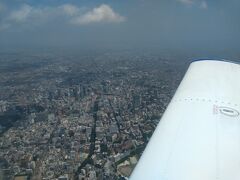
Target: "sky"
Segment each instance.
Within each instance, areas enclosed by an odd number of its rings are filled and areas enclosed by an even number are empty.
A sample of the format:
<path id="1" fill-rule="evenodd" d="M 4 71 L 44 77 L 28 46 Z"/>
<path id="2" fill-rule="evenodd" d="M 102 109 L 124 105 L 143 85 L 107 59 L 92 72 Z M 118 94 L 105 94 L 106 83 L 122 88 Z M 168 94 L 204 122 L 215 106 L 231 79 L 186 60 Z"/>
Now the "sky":
<path id="1" fill-rule="evenodd" d="M 0 0 L 0 48 L 4 49 L 44 47 L 83 48 L 120 48 L 133 48 L 180 49 L 190 51 L 199 51 L 203 50 L 216 51 L 232 51 L 239 52 L 240 42 L 240 0 Z"/>

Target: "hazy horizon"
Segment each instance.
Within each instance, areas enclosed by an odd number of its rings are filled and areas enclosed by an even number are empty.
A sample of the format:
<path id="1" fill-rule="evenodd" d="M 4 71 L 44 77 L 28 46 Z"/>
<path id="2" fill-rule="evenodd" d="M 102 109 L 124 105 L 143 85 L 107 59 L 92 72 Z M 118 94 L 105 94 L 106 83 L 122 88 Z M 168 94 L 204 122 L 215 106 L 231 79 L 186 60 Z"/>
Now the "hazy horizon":
<path id="1" fill-rule="evenodd" d="M 90 2 L 86 0 L 79 1 L 73 0 L 68 1 L 64 0 L 39 1 L 33 0 L 14 0 L 12 1 L 0 0 L 0 47 L 2 51 L 17 50 L 46 49 L 50 48 L 55 49 L 77 49 L 82 50 L 93 49 L 112 49 L 116 50 L 127 49 L 149 49 L 181 52 L 196 53 L 205 56 L 212 53 L 213 57 L 219 53 L 226 54 L 238 54 L 240 42 L 240 27 L 239 18 L 240 13 L 238 9 L 240 2 L 236 0 L 225 1 L 203 0 L 163 0 L 159 1 L 155 0 L 134 0 L 130 2 L 125 0 L 119 1 L 102 0 Z"/>

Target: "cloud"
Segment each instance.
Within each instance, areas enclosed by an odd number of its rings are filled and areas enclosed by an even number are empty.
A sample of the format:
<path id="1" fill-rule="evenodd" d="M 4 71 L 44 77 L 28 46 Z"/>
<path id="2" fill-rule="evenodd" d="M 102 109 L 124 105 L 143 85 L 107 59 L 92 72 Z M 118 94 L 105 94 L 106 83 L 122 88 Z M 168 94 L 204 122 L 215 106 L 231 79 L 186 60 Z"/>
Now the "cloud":
<path id="1" fill-rule="evenodd" d="M 59 14 L 63 12 L 61 11 L 56 8 L 46 7 L 42 7 L 40 8 L 31 6 L 27 4 L 23 4 L 17 9 L 13 10 L 6 14 L 5 12 L 5 17 L 4 17 L 0 26 L 5 27 L 1 29 L 8 29 L 15 26 L 18 26 L 18 29 L 22 27 L 27 27 L 29 28 L 41 25 L 52 20 L 59 15 Z"/>
<path id="2" fill-rule="evenodd" d="M 64 8 L 59 6 L 55 7 L 47 7 L 49 6 L 41 7 L 37 7 L 31 6 L 27 4 L 22 4 L 21 6 L 13 10 L 3 14 L 0 23 L 0 30 L 6 30 L 11 28 L 16 30 L 20 30 L 22 28 L 33 28 L 37 26 L 39 26 L 52 21 L 63 16 L 68 16 L 66 12 L 62 10 Z M 14 28 L 16 26 L 19 28 Z"/>
<path id="3" fill-rule="evenodd" d="M 187 6 L 192 7 L 194 6 L 202 9 L 207 9 L 208 7 L 208 5 L 206 1 L 204 0 L 176 0 L 179 2 Z"/>
<path id="4" fill-rule="evenodd" d="M 29 16 L 32 10 L 32 7 L 28 5 L 23 5 L 20 9 L 15 11 L 11 12 L 9 17 L 8 19 L 12 21 L 18 22 L 22 22 L 26 21 L 26 20 Z"/>
<path id="5" fill-rule="evenodd" d="M 93 9 L 94 10 L 89 11 L 84 14 L 77 17 L 71 20 L 71 24 L 72 23 L 76 25 L 81 25 L 93 23 L 107 22 L 108 23 L 117 23 L 125 21 L 125 17 L 122 16 L 113 11 L 113 9 L 109 6 L 105 4 L 103 4 L 98 7 Z"/>
<path id="6" fill-rule="evenodd" d="M 23 4 L 18 8 L 7 13 L 0 17 L 0 30 L 5 30 L 17 25 L 19 30 L 20 27 L 27 27 L 29 28 L 42 25 L 45 23 L 50 23 L 54 24 L 59 23 L 71 25 L 84 25 L 92 23 L 98 23 L 102 22 L 115 23 L 123 22 L 125 19 L 125 17 L 121 16 L 115 12 L 113 10 L 109 5 L 104 4 L 91 10 L 86 12 L 86 7 L 80 7 L 70 4 L 65 4 L 58 6 L 52 7 L 48 6 L 42 7 L 37 7 L 31 6 L 27 4 Z M 0 13 L 1 11 L 1 3 L 0 5 Z"/>
<path id="7" fill-rule="evenodd" d="M 68 15 L 73 16 L 78 14 L 80 10 L 79 8 L 73 5 L 69 4 L 65 4 L 59 7 L 64 11 L 62 12 L 64 12 Z"/>
<path id="8" fill-rule="evenodd" d="M 202 1 L 200 4 L 200 8 L 205 9 L 209 8 L 208 7 L 208 5 L 206 1 Z"/>
<path id="9" fill-rule="evenodd" d="M 194 2 L 194 0 L 177 0 L 180 2 L 186 5 L 192 5 Z"/>

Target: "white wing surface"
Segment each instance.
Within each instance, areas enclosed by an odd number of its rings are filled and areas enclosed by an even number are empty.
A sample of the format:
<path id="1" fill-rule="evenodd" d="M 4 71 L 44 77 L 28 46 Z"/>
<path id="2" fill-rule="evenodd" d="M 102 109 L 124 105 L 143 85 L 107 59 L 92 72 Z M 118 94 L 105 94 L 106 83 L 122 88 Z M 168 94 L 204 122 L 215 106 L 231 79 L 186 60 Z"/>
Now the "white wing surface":
<path id="1" fill-rule="evenodd" d="M 239 114 L 240 110 L 240 65 L 235 63 L 215 60 L 203 60 L 191 63 L 187 72 L 163 116 L 130 178 L 130 180 L 240 180 L 240 118 Z"/>

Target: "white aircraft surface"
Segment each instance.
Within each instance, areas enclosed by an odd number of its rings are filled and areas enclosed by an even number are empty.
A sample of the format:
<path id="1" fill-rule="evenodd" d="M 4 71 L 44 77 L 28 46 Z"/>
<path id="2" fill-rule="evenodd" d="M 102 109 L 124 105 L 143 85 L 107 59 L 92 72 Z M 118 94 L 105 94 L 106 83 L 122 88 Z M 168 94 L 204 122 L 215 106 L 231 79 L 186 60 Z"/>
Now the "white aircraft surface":
<path id="1" fill-rule="evenodd" d="M 193 62 L 190 66 L 174 96 L 167 108 L 164 114 L 141 157 L 129 180 L 240 180 L 240 81 L 240 65 L 236 63 L 217 60 L 202 60 Z"/>

